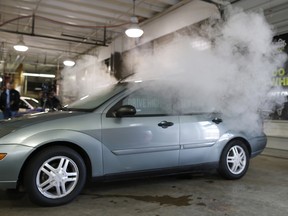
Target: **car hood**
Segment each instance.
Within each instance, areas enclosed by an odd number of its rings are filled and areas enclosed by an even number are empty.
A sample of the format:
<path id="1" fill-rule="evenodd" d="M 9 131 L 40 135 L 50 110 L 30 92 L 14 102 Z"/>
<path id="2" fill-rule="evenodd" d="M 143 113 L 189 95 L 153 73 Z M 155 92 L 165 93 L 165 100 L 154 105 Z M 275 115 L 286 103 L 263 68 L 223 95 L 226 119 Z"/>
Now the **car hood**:
<path id="1" fill-rule="evenodd" d="M 55 120 L 56 120 L 69 117 L 84 114 L 84 112 L 58 111 L 60 112 L 44 113 L 39 113 L 36 115 L 29 115 L 18 118 L 17 118 L 10 120 L 4 120 L 0 121 L 0 138 L 8 134 L 17 129 L 33 125 L 39 123 Z"/>

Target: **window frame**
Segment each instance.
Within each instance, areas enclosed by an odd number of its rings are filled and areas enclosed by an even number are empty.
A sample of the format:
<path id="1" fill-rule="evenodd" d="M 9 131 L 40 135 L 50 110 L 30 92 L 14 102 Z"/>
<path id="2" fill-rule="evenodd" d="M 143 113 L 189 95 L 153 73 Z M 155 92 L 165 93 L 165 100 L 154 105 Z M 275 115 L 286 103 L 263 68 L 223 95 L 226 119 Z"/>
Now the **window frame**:
<path id="1" fill-rule="evenodd" d="M 130 104 L 123 104 L 123 101 L 136 92 L 138 92 L 142 90 L 144 91 L 147 90 L 143 87 L 142 87 L 140 88 L 139 88 L 129 92 L 128 94 L 121 98 L 109 108 L 106 114 L 106 117 L 109 118 L 118 118 L 113 113 L 119 108 L 123 105 L 132 105 Z M 174 103 L 171 104 L 172 108 L 172 112 L 171 113 L 153 114 L 137 114 L 137 111 L 136 114 L 135 115 L 131 115 L 123 117 L 120 118 L 135 117 L 153 117 L 170 116 L 175 116 L 180 115 L 174 110 L 173 105 Z M 173 96 L 171 100 L 177 100 L 177 98 Z M 137 110 L 137 107 L 135 107 L 136 109 Z M 177 101 L 174 102 L 177 103 Z"/>

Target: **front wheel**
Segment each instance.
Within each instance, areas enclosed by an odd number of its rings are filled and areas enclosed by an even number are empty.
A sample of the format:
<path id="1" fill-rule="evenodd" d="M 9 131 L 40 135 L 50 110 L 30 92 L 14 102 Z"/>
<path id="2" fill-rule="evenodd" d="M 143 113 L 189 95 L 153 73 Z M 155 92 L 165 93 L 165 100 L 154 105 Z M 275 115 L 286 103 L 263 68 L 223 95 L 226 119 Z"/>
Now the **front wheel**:
<path id="1" fill-rule="evenodd" d="M 37 154 L 29 163 L 25 171 L 24 184 L 32 202 L 42 206 L 55 206 L 67 203 L 71 201 L 80 193 L 84 186 L 86 181 L 86 169 L 85 164 L 81 156 L 76 152 L 73 149 L 61 146 L 56 146 L 56 147 L 45 149 Z"/>
<path id="2" fill-rule="evenodd" d="M 248 169 L 249 165 L 249 154 L 246 146 L 242 141 L 238 140 L 234 140 L 227 144 L 224 149 L 221 155 L 219 167 L 219 172 L 224 178 L 233 180 L 235 179 L 239 179 L 245 175 Z"/>

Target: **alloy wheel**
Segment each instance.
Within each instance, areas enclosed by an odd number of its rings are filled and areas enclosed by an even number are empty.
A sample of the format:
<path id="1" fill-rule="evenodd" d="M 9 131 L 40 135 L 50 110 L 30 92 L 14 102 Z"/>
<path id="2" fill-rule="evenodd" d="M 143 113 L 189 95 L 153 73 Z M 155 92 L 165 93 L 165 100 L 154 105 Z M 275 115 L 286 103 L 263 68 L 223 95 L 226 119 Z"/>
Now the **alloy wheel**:
<path id="1" fill-rule="evenodd" d="M 246 155 L 244 150 L 241 146 L 235 145 L 236 146 L 232 146 L 230 150 L 228 151 L 226 159 L 227 166 L 228 168 L 231 173 L 236 175 L 241 173 L 245 169 L 247 161 Z"/>
<path id="2" fill-rule="evenodd" d="M 75 162 L 71 159 L 67 157 L 63 156 L 57 156 L 51 158 L 43 163 L 38 171 L 36 179 L 37 188 L 41 193 L 44 196 L 51 199 L 56 199 L 67 196 L 70 192 L 71 193 L 76 186 L 79 179 L 79 171 L 77 166 Z"/>

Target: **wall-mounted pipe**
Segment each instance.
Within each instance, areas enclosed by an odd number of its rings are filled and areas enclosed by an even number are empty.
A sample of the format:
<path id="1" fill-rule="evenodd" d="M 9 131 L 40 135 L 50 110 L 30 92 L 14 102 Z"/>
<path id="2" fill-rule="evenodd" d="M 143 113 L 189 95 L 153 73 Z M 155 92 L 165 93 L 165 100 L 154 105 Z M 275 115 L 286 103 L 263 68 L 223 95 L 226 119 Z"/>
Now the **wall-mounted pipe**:
<path id="1" fill-rule="evenodd" d="M 8 30 L 4 29 L 0 29 L 1 32 L 5 32 L 15 34 L 25 35 L 30 36 L 44 38 L 58 40 L 71 42 L 76 43 L 80 43 L 92 45 L 97 46 L 109 46 L 103 43 L 105 42 L 92 42 L 82 41 L 70 39 L 56 37 L 52 36 L 36 34 L 21 32 Z"/>

